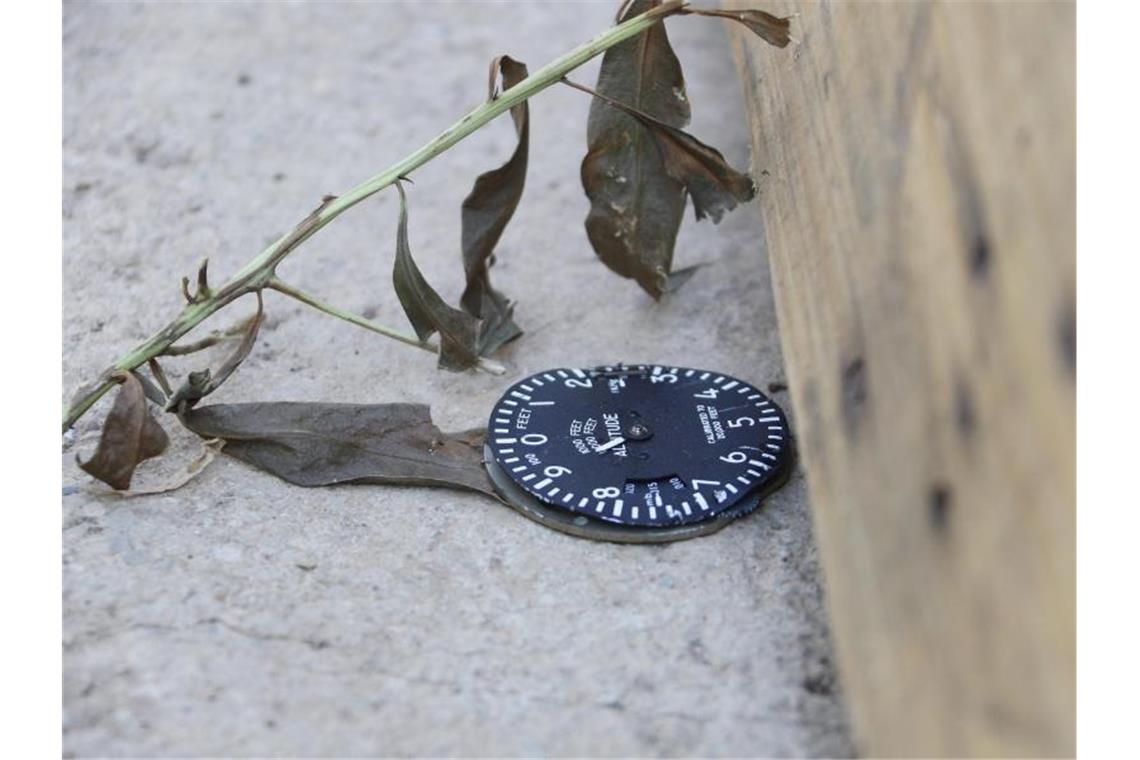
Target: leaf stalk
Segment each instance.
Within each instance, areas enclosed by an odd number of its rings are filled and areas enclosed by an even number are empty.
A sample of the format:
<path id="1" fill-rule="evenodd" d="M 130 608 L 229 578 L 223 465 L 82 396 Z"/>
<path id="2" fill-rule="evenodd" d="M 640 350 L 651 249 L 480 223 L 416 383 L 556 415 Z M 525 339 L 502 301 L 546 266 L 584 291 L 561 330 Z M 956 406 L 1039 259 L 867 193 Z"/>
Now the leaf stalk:
<path id="1" fill-rule="evenodd" d="M 267 287 L 288 296 L 321 312 L 414 347 L 433 353 L 438 353 L 439 346 L 432 341 L 421 341 L 416 336 L 399 331 L 333 305 L 274 276 L 269 282 Z M 500 375 L 505 373 L 505 367 L 499 363 L 483 357 L 475 367 L 492 374 Z"/>

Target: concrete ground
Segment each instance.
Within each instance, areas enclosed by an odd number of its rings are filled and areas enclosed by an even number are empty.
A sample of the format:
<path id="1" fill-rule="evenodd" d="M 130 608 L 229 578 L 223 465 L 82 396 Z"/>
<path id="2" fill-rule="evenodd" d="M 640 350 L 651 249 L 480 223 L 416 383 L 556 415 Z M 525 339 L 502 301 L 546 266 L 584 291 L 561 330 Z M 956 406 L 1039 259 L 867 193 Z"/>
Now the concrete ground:
<path id="1" fill-rule="evenodd" d="M 66 755 L 846 755 L 853 751 L 834 677 L 804 484 L 799 474 L 759 512 L 708 538 L 655 548 L 599 544 L 551 532 L 478 495 L 416 488 L 364 487 L 301 490 L 222 456 L 181 491 L 124 501 L 95 488 L 72 461 L 93 447 L 106 401 L 77 425 L 77 441 L 64 449 L 64 739 Z M 71 389 L 163 323 L 179 309 L 178 281 L 206 254 L 219 281 L 306 214 L 324 192 L 341 192 L 417 147 L 483 98 L 488 59 L 504 51 L 537 67 L 611 23 L 614 4 L 70 3 L 64 5 L 64 381 Z M 268 321 L 253 355 L 212 400 L 428 401 L 445 430 L 478 425 L 509 380 L 551 366 L 646 361 L 715 368 L 764 386 L 783 378 L 759 216 L 753 206 L 738 210 L 717 227 L 685 220 L 677 263 L 711 262 L 676 297 L 655 306 L 633 283 L 613 276 L 592 256 L 581 224 L 588 208 L 578 180 L 588 102 L 580 93 L 557 87 L 534 100 L 528 190 L 501 246 L 494 282 L 518 302 L 517 315 L 527 334 L 504 353 L 508 377 L 439 373 L 430 356 L 267 294 Z M 287 279 L 389 325 L 406 326 L 390 283 L 397 202 L 390 191 L 349 212 L 303 247 L 280 270 Z M 428 278 L 453 302 L 460 292 L 459 207 L 475 176 L 505 159 L 515 138 L 505 118 L 416 173 L 409 195 L 412 248 Z M 720 21 L 684 17 L 668 22 L 695 104 L 693 131 L 742 166 L 748 161 L 742 101 Z M 165 419 L 175 443 L 170 458 L 141 468 L 138 483 L 161 482 L 195 455 L 197 441 Z M 210 326 L 225 326 L 253 307 L 243 302 Z M 206 361 L 196 357 L 178 364 L 180 372 Z M 575 76 L 592 82 L 597 63 Z"/>

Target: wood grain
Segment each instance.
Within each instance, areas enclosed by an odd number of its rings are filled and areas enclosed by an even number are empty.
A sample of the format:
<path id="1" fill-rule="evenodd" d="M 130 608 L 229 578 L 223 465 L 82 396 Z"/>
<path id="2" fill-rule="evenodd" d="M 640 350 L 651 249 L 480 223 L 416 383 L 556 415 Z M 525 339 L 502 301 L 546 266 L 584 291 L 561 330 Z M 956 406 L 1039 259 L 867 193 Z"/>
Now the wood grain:
<path id="1" fill-rule="evenodd" d="M 787 372 L 824 564 L 835 644 L 860 753 L 873 755 L 1062 756 L 1075 754 L 1075 9 L 1063 3 L 774 3 L 764 9 L 789 16 L 799 45 L 776 51 L 733 23 L 729 28 L 750 114 L 753 150 Z"/>

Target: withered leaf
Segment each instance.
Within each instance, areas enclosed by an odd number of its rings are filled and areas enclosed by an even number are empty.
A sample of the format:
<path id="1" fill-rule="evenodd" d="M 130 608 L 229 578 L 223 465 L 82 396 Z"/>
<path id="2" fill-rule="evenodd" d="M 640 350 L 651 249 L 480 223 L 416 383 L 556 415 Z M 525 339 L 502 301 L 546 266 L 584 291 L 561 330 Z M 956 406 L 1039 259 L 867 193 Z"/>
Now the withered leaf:
<path id="1" fill-rule="evenodd" d="M 521 335 L 521 331 L 513 321 L 514 305 L 498 292 L 488 287 L 482 294 L 483 302 L 482 312 L 484 316 L 479 325 L 479 330 L 476 343 L 480 355 L 489 356 L 506 343 Z"/>
<path id="2" fill-rule="evenodd" d="M 400 403 L 374 405 L 327 403 L 270 402 L 212 405 L 186 411 L 181 416 L 184 425 L 200 436 L 225 440 L 224 452 L 294 484 L 308 487 L 355 483 L 422 485 L 467 489 L 495 495 L 482 462 L 482 431 L 444 434 L 432 423 L 428 405 Z"/>
<path id="3" fill-rule="evenodd" d="M 145 397 L 150 401 L 160 407 L 164 407 L 167 402 L 168 394 L 152 381 L 142 374 L 138 373 L 133 374 L 142 386 Z"/>
<path id="4" fill-rule="evenodd" d="M 478 320 L 466 312 L 450 307 L 427 282 L 412 258 L 408 241 L 406 196 L 401 182 L 397 180 L 396 185 L 400 198 L 400 208 L 397 235 L 397 247 L 393 273 L 394 288 L 407 316 L 420 340 L 425 341 L 438 331 L 440 335 L 440 350 L 439 367 L 455 371 L 464 370 L 477 364 L 479 356 L 476 344 Z"/>
<path id="5" fill-rule="evenodd" d="M 208 465 L 212 463 L 224 445 L 224 441 L 217 439 L 203 440 L 201 451 L 192 461 L 187 464 L 182 473 L 162 483 L 146 487 L 125 491 L 116 491 L 115 494 L 123 498 L 132 498 L 169 493 L 181 489 L 203 472 Z"/>
<path id="6" fill-rule="evenodd" d="M 172 395 L 166 405 L 166 411 L 177 410 L 184 402 L 188 409 L 221 386 L 250 353 L 256 341 L 263 318 L 263 300 L 260 290 L 256 292 L 257 304 L 257 311 L 248 321 L 244 329 L 242 340 L 226 358 L 215 373 L 209 369 L 189 373 L 186 380 Z"/>
<path id="7" fill-rule="evenodd" d="M 76 459 L 84 471 L 115 489 L 122 490 L 129 488 L 132 476 L 138 464 L 163 452 L 168 444 L 168 436 L 148 410 L 143 385 L 134 373 L 125 372 L 115 376 L 122 381 L 116 399 L 105 421 L 95 453 L 86 463 Z"/>
<path id="8" fill-rule="evenodd" d="M 524 189 L 528 160 L 529 132 L 529 104 L 524 100 L 510 110 L 518 138 L 517 146 L 508 161 L 500 167 L 479 176 L 461 208 L 462 250 L 467 285 L 461 299 L 461 307 L 470 314 L 483 320 L 479 333 L 494 336 L 492 340 L 479 340 L 478 351 L 485 356 L 523 333 L 512 319 L 510 302 L 490 285 L 489 270 L 494 261 L 493 252 L 506 226 L 515 212 Z M 499 56 L 492 61 L 488 86 L 490 99 L 497 97 L 496 82 L 501 77 L 504 92 L 527 77 L 526 65 L 507 56 Z"/>
<path id="9" fill-rule="evenodd" d="M 733 209 L 740 202 L 746 202 L 755 196 L 755 186 L 750 176 L 735 170 L 727 163 L 720 152 L 687 133 L 610 97 L 586 87 L 564 80 L 570 86 L 590 93 L 606 104 L 636 119 L 653 137 L 661 154 L 664 171 L 671 177 L 682 183 L 693 200 L 697 220 L 709 216 L 717 223 L 725 212 Z"/>
<path id="10" fill-rule="evenodd" d="M 156 402 L 163 406 L 165 405 L 165 399 L 174 394 L 165 373 L 157 359 L 153 356 L 148 362 L 148 367 L 152 375 L 160 388 L 164 398 L 162 402 Z"/>
<path id="11" fill-rule="evenodd" d="M 723 18 L 739 22 L 771 45 L 781 48 L 785 47 L 791 42 L 790 31 L 790 17 L 778 17 L 766 12 L 758 10 L 738 10 L 694 9 L 686 8 L 679 11 L 681 15 L 688 14 Z"/>
<path id="12" fill-rule="evenodd" d="M 596 99 L 591 104 L 587 130 L 588 152 L 581 165 L 581 181 L 592 206 L 586 220 L 587 235 L 597 255 L 609 268 L 621 276 L 633 278 L 655 299 L 663 294 L 661 283 L 671 272 L 675 241 L 684 211 L 685 185 L 665 171 L 665 160 L 652 134 L 640 125 L 635 118 Z M 609 49 L 603 56 L 597 82 L 597 91 L 677 129 L 685 126 L 691 117 L 681 66 L 670 45 L 664 24 L 659 23 L 642 33 Z M 660 5 L 656 0 L 634 0 L 625 6 L 622 21 Z"/>
<path id="13" fill-rule="evenodd" d="M 756 190 L 752 179 L 748 174 L 739 172 L 730 166 L 719 151 L 683 131 L 643 117 L 642 119 L 657 140 L 665 161 L 665 169 L 669 175 L 682 182 L 693 201 L 696 219 L 711 217 L 714 223 L 719 222 L 724 213 L 735 208 L 738 202 L 747 202 L 754 197 Z"/>

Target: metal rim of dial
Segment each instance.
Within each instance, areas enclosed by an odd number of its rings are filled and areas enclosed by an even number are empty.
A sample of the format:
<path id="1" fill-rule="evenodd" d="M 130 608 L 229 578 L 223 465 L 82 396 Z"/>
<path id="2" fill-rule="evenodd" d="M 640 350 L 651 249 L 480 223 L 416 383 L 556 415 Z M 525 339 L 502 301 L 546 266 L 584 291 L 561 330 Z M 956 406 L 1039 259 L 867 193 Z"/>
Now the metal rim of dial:
<path id="1" fill-rule="evenodd" d="M 587 369 L 553 369 L 532 375 L 511 385 L 496 404 L 490 418 L 484 459 L 495 488 L 514 509 L 541 524 L 573 535 L 609 541 L 644 543 L 672 541 L 707 535 L 755 509 L 763 498 L 784 484 L 792 468 L 795 451 L 785 415 L 774 402 L 749 383 L 713 371 L 654 365 L 616 365 Z"/>

